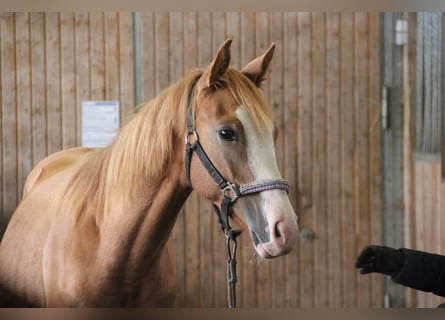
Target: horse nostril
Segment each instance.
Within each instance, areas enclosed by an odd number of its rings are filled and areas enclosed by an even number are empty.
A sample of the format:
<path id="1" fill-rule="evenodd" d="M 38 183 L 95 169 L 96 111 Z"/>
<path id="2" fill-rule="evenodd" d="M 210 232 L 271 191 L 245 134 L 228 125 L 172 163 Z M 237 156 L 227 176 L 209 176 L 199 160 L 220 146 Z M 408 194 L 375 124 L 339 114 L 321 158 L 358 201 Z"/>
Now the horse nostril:
<path id="1" fill-rule="evenodd" d="M 280 226 L 280 222 L 278 222 L 275 226 L 275 236 L 278 238 L 280 238 L 282 235 L 280 231 L 280 227 L 278 226 Z"/>

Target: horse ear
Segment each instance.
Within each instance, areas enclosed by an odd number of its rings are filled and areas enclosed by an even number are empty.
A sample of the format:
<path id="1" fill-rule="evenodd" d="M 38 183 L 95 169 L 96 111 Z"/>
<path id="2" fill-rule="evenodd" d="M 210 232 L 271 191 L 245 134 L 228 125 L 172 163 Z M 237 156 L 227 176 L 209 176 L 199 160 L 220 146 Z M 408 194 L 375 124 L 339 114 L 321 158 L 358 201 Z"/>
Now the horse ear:
<path id="1" fill-rule="evenodd" d="M 246 76 L 253 82 L 254 82 L 257 87 L 259 87 L 261 83 L 264 79 L 269 66 L 273 56 L 275 48 L 275 43 L 272 43 L 265 53 L 253 60 L 244 67 L 241 71 Z"/>
<path id="2" fill-rule="evenodd" d="M 227 38 L 218 50 L 213 60 L 204 72 L 199 81 L 198 86 L 199 91 L 207 87 L 210 87 L 216 84 L 221 78 L 227 70 L 229 66 L 230 62 L 230 47 L 232 42 L 232 38 Z"/>

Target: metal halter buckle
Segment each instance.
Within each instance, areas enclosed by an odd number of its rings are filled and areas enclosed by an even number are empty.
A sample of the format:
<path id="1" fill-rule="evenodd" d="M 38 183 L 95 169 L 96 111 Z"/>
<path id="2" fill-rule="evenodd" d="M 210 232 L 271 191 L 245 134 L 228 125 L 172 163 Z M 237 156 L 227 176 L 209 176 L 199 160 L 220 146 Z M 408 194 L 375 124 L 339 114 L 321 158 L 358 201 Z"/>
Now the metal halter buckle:
<path id="1" fill-rule="evenodd" d="M 200 140 L 199 139 L 197 132 L 194 130 L 191 132 L 189 132 L 186 134 L 185 141 L 186 146 L 188 144 L 192 144 L 189 142 L 189 138 L 192 134 L 194 138 L 194 140 L 195 142 Z"/>
<path id="2" fill-rule="evenodd" d="M 240 196 L 240 195 L 236 188 L 236 185 L 230 182 L 227 182 L 227 186 L 222 189 L 221 190 L 223 197 L 230 199 L 231 203 L 234 203 Z"/>

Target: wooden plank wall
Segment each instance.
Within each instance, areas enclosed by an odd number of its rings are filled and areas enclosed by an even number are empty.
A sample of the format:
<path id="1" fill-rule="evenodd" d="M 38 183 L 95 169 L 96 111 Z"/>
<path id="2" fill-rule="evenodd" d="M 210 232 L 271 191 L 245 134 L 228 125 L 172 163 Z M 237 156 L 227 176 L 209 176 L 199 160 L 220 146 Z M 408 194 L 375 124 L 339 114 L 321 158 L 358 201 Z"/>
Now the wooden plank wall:
<path id="1" fill-rule="evenodd" d="M 0 151 L 0 191 L 1 233 L 20 199 L 25 179 L 31 168 L 47 155 L 59 150 L 79 145 L 80 141 L 80 116 L 81 100 L 119 100 L 121 104 L 121 119 L 126 117 L 134 111 L 132 18 L 130 13 L 2 13 L 0 17 L 0 65 L 1 71 L 0 88 L 1 92 Z"/>
<path id="2" fill-rule="evenodd" d="M 382 239 L 380 185 L 381 179 L 379 105 L 379 13 L 328 13 L 171 12 L 171 13 L 140 13 L 141 97 L 148 100 L 179 79 L 190 69 L 207 66 L 216 50 L 227 36 L 233 37 L 231 66 L 239 68 L 264 51 L 271 42 L 276 42 L 277 46 L 269 77 L 264 89 L 280 133 L 277 143 L 277 157 L 282 174 L 291 184 L 290 198 L 299 216 L 301 227 L 312 230 L 316 236 L 313 240 L 299 240 L 295 251 L 286 257 L 270 261 L 259 261 L 247 236 L 241 236 L 238 264 L 238 305 L 244 307 L 377 307 L 382 305 L 382 278 L 377 276 L 360 276 L 353 266 L 356 255 L 363 246 L 369 243 L 380 243 Z M 123 118 L 132 113 L 134 104 L 132 21 L 130 13 L 45 13 L 1 14 L 0 29 L 1 89 L 0 172 L 1 189 L 0 206 L 3 228 L 12 213 L 20 197 L 25 177 L 34 164 L 49 153 L 79 144 L 80 102 L 86 99 L 115 99 L 121 101 Z M 226 307 L 226 276 L 224 236 L 220 232 L 209 204 L 193 193 L 178 218 L 173 234 L 178 280 L 177 306 Z"/>

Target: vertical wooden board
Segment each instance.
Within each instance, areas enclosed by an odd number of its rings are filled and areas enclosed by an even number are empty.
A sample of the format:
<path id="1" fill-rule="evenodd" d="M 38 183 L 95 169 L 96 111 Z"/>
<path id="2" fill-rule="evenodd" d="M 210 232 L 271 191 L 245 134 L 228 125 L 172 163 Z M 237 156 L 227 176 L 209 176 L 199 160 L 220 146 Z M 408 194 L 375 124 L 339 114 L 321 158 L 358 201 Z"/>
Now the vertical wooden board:
<path id="1" fill-rule="evenodd" d="M 138 26 L 140 29 L 140 38 L 141 70 L 141 98 L 143 102 L 150 100 L 156 96 L 155 91 L 155 54 L 154 56 L 155 48 L 155 36 L 154 17 L 155 13 L 151 12 L 140 13 L 140 25 Z"/>
<path id="2" fill-rule="evenodd" d="M 424 217 L 425 207 L 424 209 L 425 200 L 427 196 L 426 191 L 423 186 L 425 175 L 422 164 L 417 162 L 415 165 L 415 172 L 416 176 L 415 177 L 417 184 L 415 193 L 416 199 L 415 204 L 416 202 L 416 211 L 417 213 L 421 212 L 423 214 L 417 214 L 416 217 L 417 235 L 416 233 L 417 239 L 417 249 L 422 251 L 426 250 L 425 245 L 425 239 L 426 235 L 425 234 Z"/>
<path id="3" fill-rule="evenodd" d="M 168 60 L 169 56 L 168 52 L 169 50 L 169 14 L 164 12 L 165 13 L 156 13 L 154 17 L 155 37 L 154 46 L 155 44 L 155 55 L 154 53 L 155 63 L 155 96 L 159 94 L 163 90 L 169 86 L 169 64 Z"/>
<path id="4" fill-rule="evenodd" d="M 328 240 L 327 245 L 328 271 L 328 293 L 329 307 L 342 307 L 343 288 L 342 287 L 342 276 L 341 271 L 343 267 L 342 260 L 341 234 L 339 232 L 341 229 L 341 205 L 340 201 L 341 187 L 341 161 L 340 152 L 341 148 L 340 125 L 341 120 L 340 105 L 340 35 L 340 13 L 328 13 L 326 17 L 326 119 L 327 141 L 326 160 L 327 180 L 326 193 L 328 210 L 327 211 L 327 219 L 328 223 L 326 232 L 326 236 Z"/>
<path id="5" fill-rule="evenodd" d="M 404 204 L 406 212 L 404 222 L 404 246 L 408 248 L 416 248 L 416 241 L 415 236 L 416 232 L 414 200 L 415 201 L 414 191 L 416 183 L 414 179 L 414 163 L 412 155 L 416 141 L 416 86 L 417 81 L 416 76 L 418 58 L 416 33 L 417 23 L 417 13 L 408 13 L 408 49 L 404 51 L 404 83 L 403 87 L 404 93 L 404 144 L 403 148 L 404 152 L 404 167 L 405 167 L 403 179 L 404 179 Z M 405 306 L 410 309 L 417 304 L 415 291 L 406 289 L 405 292 Z"/>
<path id="6" fill-rule="evenodd" d="M 194 26 L 196 34 L 197 42 L 197 47 L 195 47 L 195 56 L 196 58 L 192 60 L 196 63 L 199 68 L 204 70 L 211 62 L 215 55 L 217 50 L 222 43 L 216 45 L 212 40 L 212 28 L 213 22 L 211 13 L 203 13 L 201 12 L 196 14 L 196 23 Z"/>
<path id="7" fill-rule="evenodd" d="M 45 18 L 46 62 L 47 66 L 46 71 L 46 76 L 47 86 L 46 90 L 47 126 L 47 143 L 48 155 L 60 150 L 61 150 L 61 120 L 60 77 L 60 20 L 59 13 L 46 13 Z"/>
<path id="8" fill-rule="evenodd" d="M 440 161 L 431 164 L 431 170 L 432 174 L 430 184 L 431 188 L 431 192 L 433 196 L 432 203 L 432 207 L 431 228 L 431 232 L 433 236 L 431 251 L 430 252 L 443 255 L 443 250 L 441 250 L 441 240 L 444 229 L 441 229 L 441 210 L 439 206 L 440 202 L 440 190 L 441 174 Z M 443 302 L 443 298 L 435 295 L 430 295 L 430 307 L 433 308 L 437 307 L 441 303 Z"/>
<path id="9" fill-rule="evenodd" d="M 114 12 L 115 13 L 106 12 L 104 16 L 105 44 L 105 100 L 119 100 L 120 94 L 119 79 L 120 75 L 119 70 L 119 51 L 118 26 L 119 24 L 118 13 Z M 120 111 L 120 117 L 122 120 L 122 114 Z"/>
<path id="10" fill-rule="evenodd" d="M 46 72 L 45 55 L 45 27 L 44 23 L 45 17 L 45 13 L 31 13 L 30 20 L 31 52 L 31 65 L 32 71 L 31 76 L 32 122 L 32 139 L 33 167 L 47 155 L 46 114 L 46 83 L 45 76 Z"/>
<path id="11" fill-rule="evenodd" d="M 200 267 L 200 288 L 201 286 L 200 294 L 201 296 L 200 307 L 213 307 L 216 305 L 224 305 L 225 299 L 225 292 L 224 287 L 222 284 L 218 299 L 215 296 L 217 295 L 215 283 L 215 268 L 224 266 L 225 251 L 223 249 L 223 242 L 222 233 L 219 233 L 219 227 L 215 219 L 213 219 L 214 213 L 210 203 L 206 200 L 200 197 L 200 223 L 199 227 L 200 231 L 200 239 L 201 249 L 199 253 Z M 224 274 L 222 271 L 218 279 L 220 283 L 224 284 Z M 219 241 L 215 241 L 212 236 L 215 234 L 220 236 Z M 214 250 L 215 243 L 219 250 Z"/>
<path id="12" fill-rule="evenodd" d="M 79 143 L 77 140 L 77 133 L 79 126 L 79 119 L 77 118 L 76 97 L 75 66 L 75 49 L 74 26 L 74 13 L 60 13 L 61 59 L 61 104 L 62 138 L 62 149 L 65 149 L 77 146 Z"/>
<path id="13" fill-rule="evenodd" d="M 425 178 L 425 173 L 423 167 L 421 163 L 415 163 L 415 172 L 417 185 L 415 193 L 416 199 L 416 212 L 421 212 L 422 214 L 416 214 L 417 238 L 416 240 L 417 244 L 417 250 L 425 251 L 425 223 L 424 225 L 425 218 L 424 216 L 425 210 L 424 206 L 427 195 L 425 194 L 426 190 L 424 190 L 423 181 Z M 425 307 L 425 293 L 418 291 L 417 298 L 417 307 Z"/>
<path id="14" fill-rule="evenodd" d="M 18 156 L 17 160 L 18 170 L 18 200 L 22 197 L 23 187 L 27 176 L 32 168 L 32 147 L 31 104 L 31 92 L 30 81 L 31 77 L 30 56 L 29 13 L 15 13 L 15 26 L 16 58 L 17 62 L 16 67 L 17 71 L 17 126 Z"/>
<path id="15" fill-rule="evenodd" d="M 431 163 L 428 164 L 424 163 L 422 164 L 424 173 L 423 178 L 422 188 L 426 191 L 423 200 L 424 201 L 423 210 L 424 224 L 424 236 L 425 234 L 424 242 L 424 246 L 423 250 L 431 253 L 434 240 L 433 233 L 433 219 L 432 219 L 434 203 L 435 198 L 433 189 L 431 191 L 431 184 L 434 179 L 431 170 Z"/>
<path id="16" fill-rule="evenodd" d="M 234 68 L 241 69 L 243 65 L 241 63 L 241 39 L 242 35 L 240 29 L 241 24 L 240 23 L 240 12 L 226 12 L 226 36 L 232 38 L 232 45 L 231 56 L 232 54 L 231 62 L 231 66 Z"/>
<path id="17" fill-rule="evenodd" d="M 2 187 L 3 205 L 2 216 L 4 222 L 9 221 L 10 217 L 14 211 L 18 201 L 18 190 L 17 175 L 18 171 L 17 160 L 17 101 L 17 93 L 16 74 L 15 35 L 16 31 L 15 26 L 15 14 L 11 13 L 3 13 L 1 17 L 1 36 L 0 59 L 2 73 L 1 78 L 2 88 L 3 92 L 8 93 L 2 96 L 2 144 L 3 168 L 2 166 L 3 176 Z"/>
<path id="18" fill-rule="evenodd" d="M 299 170 L 298 185 L 299 200 L 298 202 L 299 222 L 300 228 L 314 229 L 312 189 L 312 122 L 312 102 L 311 98 L 312 64 L 311 17 L 310 13 L 298 13 L 298 60 L 303 62 L 298 71 L 298 123 L 298 166 Z M 300 279 L 299 293 L 300 297 L 300 303 L 299 307 L 314 307 L 314 288 L 315 282 L 313 270 L 314 260 L 314 245 L 313 241 L 305 241 L 300 238 L 298 244 Z"/>
<path id="19" fill-rule="evenodd" d="M 342 176 L 341 193 L 340 197 L 341 205 L 341 222 L 342 226 L 339 232 L 342 236 L 342 256 L 343 266 L 348 266 L 352 266 L 359 249 L 356 245 L 356 234 L 354 214 L 354 203 L 353 194 L 354 192 L 352 167 L 355 159 L 355 149 L 354 106 L 353 94 L 354 86 L 354 74 L 355 70 L 353 62 L 354 46 L 353 38 L 354 26 L 353 14 L 349 13 L 341 13 L 340 20 L 340 71 L 341 75 L 340 84 L 340 138 L 342 142 L 340 151 L 341 155 L 341 164 L 340 171 Z M 342 284 L 344 293 L 351 290 L 355 293 L 356 287 L 356 271 L 343 267 L 342 271 Z M 346 294 L 343 297 L 343 307 L 352 307 L 356 306 L 357 294 Z"/>
<path id="20" fill-rule="evenodd" d="M 104 28 L 105 22 L 105 14 L 100 12 L 91 12 L 89 15 L 89 44 L 90 50 L 89 54 L 90 68 L 90 96 L 91 100 L 105 100 L 106 93 L 105 86 L 105 45 L 110 41 L 109 36 L 114 37 L 114 35 L 107 35 L 107 39 L 105 39 L 105 32 Z M 107 47 L 107 54 L 110 49 Z M 111 48 L 112 52 L 116 48 Z M 107 34 L 109 28 L 107 26 Z"/>
<path id="21" fill-rule="evenodd" d="M 431 195 L 430 212 L 431 216 L 429 222 L 429 228 L 431 236 L 431 242 L 428 251 L 435 254 L 443 254 L 443 251 L 441 251 L 441 236 L 444 230 L 439 227 L 441 227 L 440 222 L 441 219 L 440 214 L 440 210 L 438 206 L 440 202 L 440 194 L 439 196 L 441 175 L 440 165 L 439 161 L 433 163 L 429 164 L 429 171 L 431 172 L 430 179 L 428 182 L 428 188 Z M 429 293 L 428 298 L 428 307 L 433 308 L 437 307 L 441 303 L 443 302 L 443 298 Z"/>
<path id="22" fill-rule="evenodd" d="M 79 127 L 82 123 L 81 112 L 82 101 L 90 100 L 90 84 L 89 82 L 90 78 L 89 74 L 90 70 L 89 54 L 90 50 L 89 43 L 89 17 L 87 13 L 75 13 L 75 51 L 76 97 L 76 105 L 77 119 L 79 119 Z M 78 130 L 77 135 L 77 141 L 81 142 L 81 130 Z"/>
<path id="23" fill-rule="evenodd" d="M 312 71 L 314 75 L 312 79 L 312 91 L 313 111 L 312 124 L 313 144 L 312 153 L 313 171 L 312 184 L 314 215 L 314 226 L 317 234 L 317 238 L 314 243 L 314 270 L 317 281 L 314 288 L 315 292 L 314 301 L 316 307 L 328 307 L 328 302 L 327 253 L 326 249 L 327 245 L 327 218 L 326 214 L 328 209 L 326 201 L 326 175 L 326 106 L 325 63 L 324 59 L 325 49 L 325 27 L 324 14 L 320 13 L 312 13 Z"/>
<path id="24" fill-rule="evenodd" d="M 424 245 L 422 250 L 428 252 L 432 252 L 432 245 L 434 241 L 433 232 L 433 224 L 434 224 L 432 216 L 433 212 L 434 200 L 434 192 L 431 188 L 431 184 L 434 179 L 433 175 L 432 177 L 431 163 L 422 163 L 423 179 L 421 188 L 424 190 L 424 196 L 421 200 L 424 202 L 423 207 L 422 214 L 424 222 Z M 430 294 L 424 293 L 423 302 L 423 307 L 427 308 L 431 307 L 430 300 Z"/>
<path id="25" fill-rule="evenodd" d="M 270 13 L 269 33 L 271 37 L 277 45 L 274 55 L 274 64 L 273 69 L 269 76 L 271 87 L 271 105 L 273 112 L 274 122 L 280 132 L 275 142 L 276 154 L 277 161 L 280 172 L 283 172 L 284 166 L 284 141 L 285 131 L 283 99 L 284 89 L 283 71 L 284 67 L 283 63 L 285 47 L 284 36 L 283 13 L 278 12 Z M 272 266 L 272 281 L 273 307 L 284 307 L 285 303 L 286 282 L 285 275 L 285 265 L 287 261 L 287 257 L 279 257 L 274 262 Z"/>
<path id="26" fill-rule="evenodd" d="M 298 217 L 297 204 L 297 179 L 299 171 L 297 165 L 297 140 L 298 110 L 296 102 L 298 98 L 298 81 L 297 76 L 300 63 L 297 58 L 298 54 L 297 39 L 297 23 L 298 15 L 294 12 L 286 12 L 284 15 L 284 42 L 283 79 L 284 95 L 283 99 L 284 119 L 284 131 L 280 133 L 283 135 L 284 142 L 284 161 L 282 175 L 290 183 L 290 188 L 289 199 Z M 285 307 L 297 307 L 299 303 L 298 285 L 299 281 L 299 274 L 298 253 L 294 251 L 286 257 L 285 272 L 285 277 L 286 281 L 285 286 L 286 294 Z"/>
<path id="27" fill-rule="evenodd" d="M 429 234 L 428 230 L 429 224 L 428 213 L 431 193 L 425 185 L 426 181 L 430 181 L 430 174 L 427 168 L 427 164 L 423 163 L 419 163 L 419 168 L 420 176 L 418 180 L 416 180 L 420 182 L 418 186 L 419 192 L 419 197 L 420 209 L 416 212 L 421 212 L 418 223 L 421 230 L 418 240 L 420 245 L 417 249 L 423 251 L 428 251 L 428 240 Z M 420 308 L 428 308 L 428 294 L 419 290 L 419 296 L 418 300 Z"/>
<path id="28" fill-rule="evenodd" d="M 213 48 L 213 52 L 216 53 L 216 51 L 223 43 L 227 39 L 227 35 L 226 12 L 212 12 L 211 17 L 211 24 L 210 28 L 211 34 L 211 47 Z M 231 51 L 231 62 L 230 66 L 233 67 L 233 63 L 236 57 L 233 55 L 234 47 L 233 40 L 232 38 Z"/>
<path id="29" fill-rule="evenodd" d="M 255 24 L 256 16 L 254 15 L 259 15 L 260 13 L 255 14 L 247 12 L 241 12 L 240 17 L 240 41 L 241 53 L 240 58 L 241 62 L 240 66 L 244 66 L 248 63 L 254 58 L 256 54 L 255 49 L 255 38 L 259 38 L 258 31 L 263 28 L 255 29 Z M 264 28 L 263 22 L 258 24 Z M 265 37 L 262 34 L 261 37 Z"/>
<path id="30" fill-rule="evenodd" d="M 370 233 L 370 243 L 381 243 L 383 238 L 382 229 L 382 199 L 381 190 L 382 176 L 381 145 L 380 98 L 380 57 L 380 48 L 379 44 L 380 36 L 380 21 L 378 13 L 369 13 L 369 62 L 367 72 L 369 80 L 368 81 L 369 85 L 368 99 L 370 106 L 368 125 L 369 135 L 369 160 L 370 170 L 369 174 L 370 178 L 370 188 L 369 201 L 370 205 L 368 213 L 370 217 L 369 223 Z M 378 307 L 382 306 L 383 287 L 383 278 L 375 275 L 371 280 L 371 307 Z"/>
<path id="31" fill-rule="evenodd" d="M 200 15 L 195 12 L 188 12 L 184 14 L 184 35 L 183 33 L 184 41 L 184 69 L 185 73 L 187 73 L 194 69 L 203 68 L 206 64 L 210 63 L 210 48 L 206 47 L 202 48 L 206 53 L 204 59 L 199 56 L 203 54 L 199 48 L 198 42 L 200 41 L 198 33 Z"/>
<path id="32" fill-rule="evenodd" d="M 267 12 L 257 12 L 254 16 L 254 40 L 253 38 L 254 46 L 254 51 L 250 61 L 255 57 L 262 55 L 266 50 L 269 46 L 271 42 L 279 42 L 280 38 L 275 38 L 278 34 L 273 34 L 271 29 L 272 27 L 272 19 L 273 13 Z M 270 67 L 272 70 L 275 64 L 276 56 L 275 56 L 271 63 Z M 283 46 L 283 43 L 277 43 L 277 46 Z M 265 83 L 266 86 L 270 86 L 270 83 Z M 279 15 L 281 13 L 274 13 Z M 271 99 L 270 95 L 267 97 Z"/>
<path id="33" fill-rule="evenodd" d="M 171 49 L 169 50 L 170 62 L 170 80 L 171 84 L 175 83 L 184 77 L 184 52 L 185 48 L 184 33 L 184 13 L 178 12 L 170 12 L 169 15 L 169 27 L 170 31 L 169 46 Z"/>
<path id="34" fill-rule="evenodd" d="M 370 222 L 369 205 L 369 142 L 368 117 L 370 109 L 368 99 L 368 78 L 367 74 L 368 68 L 368 17 L 366 13 L 355 13 L 356 30 L 355 35 L 355 59 L 356 69 L 355 102 L 356 116 L 355 121 L 357 137 L 357 160 L 355 164 L 356 198 L 357 200 L 355 210 L 357 217 L 359 235 L 357 243 L 360 248 L 370 243 L 369 220 Z M 370 280 L 362 277 L 358 283 L 358 305 L 362 307 L 370 307 Z"/>
<path id="35" fill-rule="evenodd" d="M 120 12 L 118 16 L 119 26 L 118 36 L 119 50 L 119 86 L 120 90 L 119 93 L 120 107 L 121 125 L 127 123 L 133 116 L 135 112 L 135 88 L 134 65 L 134 48 L 133 21 L 132 14 L 127 12 Z"/>

